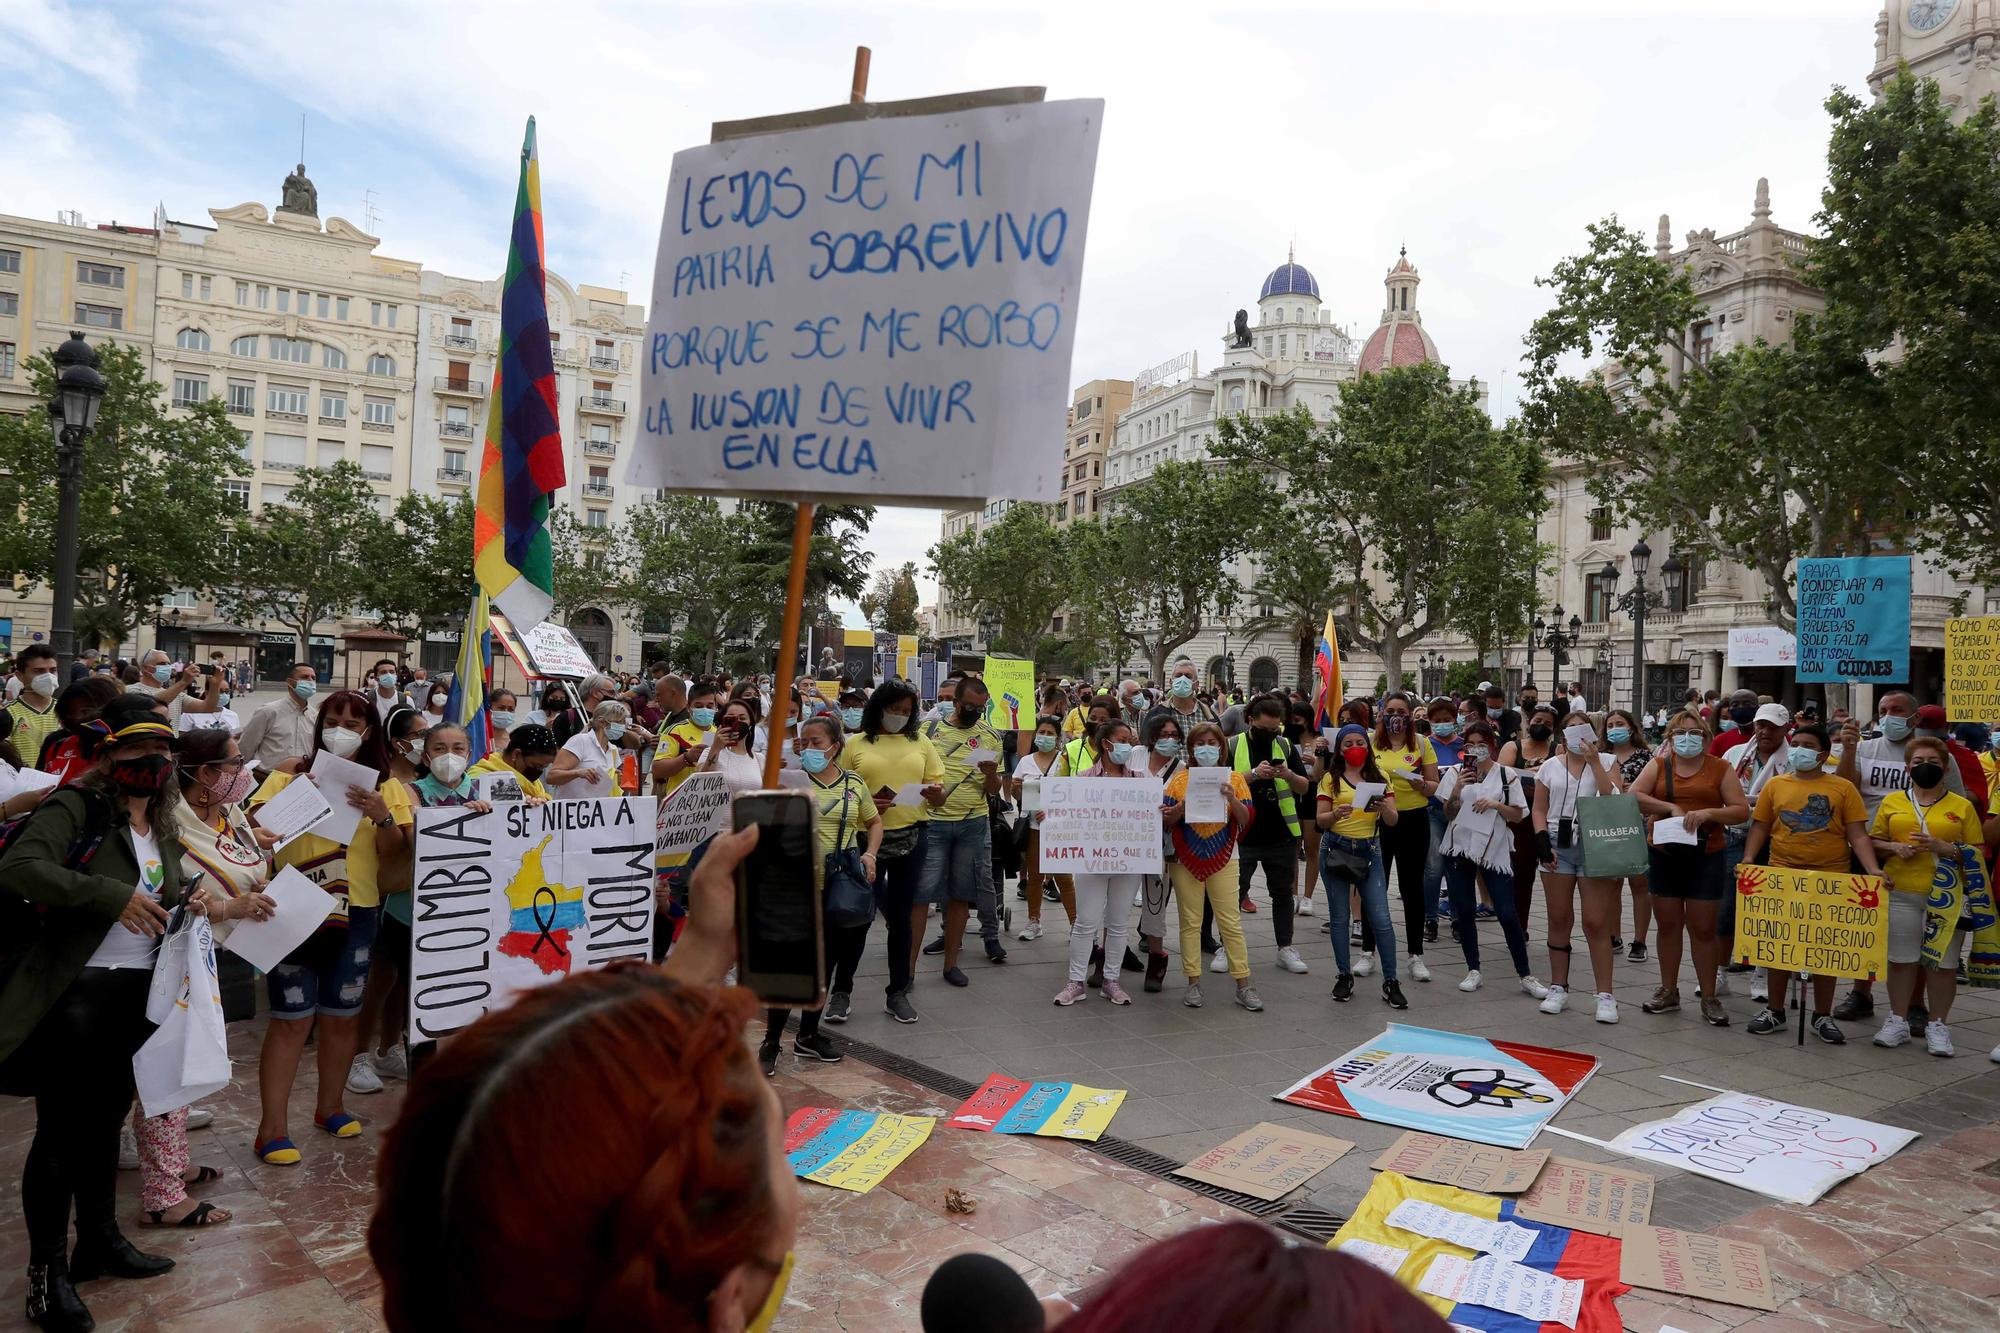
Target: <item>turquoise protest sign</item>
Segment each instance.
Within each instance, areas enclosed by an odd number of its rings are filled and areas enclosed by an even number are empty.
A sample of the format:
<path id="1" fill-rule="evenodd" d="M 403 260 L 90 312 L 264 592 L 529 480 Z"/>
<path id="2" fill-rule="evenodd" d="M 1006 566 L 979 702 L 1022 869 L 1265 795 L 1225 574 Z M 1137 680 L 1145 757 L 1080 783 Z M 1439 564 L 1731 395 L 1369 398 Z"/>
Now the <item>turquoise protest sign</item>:
<path id="1" fill-rule="evenodd" d="M 1797 564 L 1797 674 L 1800 682 L 1902 682 L 1909 679 L 1911 564 L 1908 556 L 1800 559 Z"/>

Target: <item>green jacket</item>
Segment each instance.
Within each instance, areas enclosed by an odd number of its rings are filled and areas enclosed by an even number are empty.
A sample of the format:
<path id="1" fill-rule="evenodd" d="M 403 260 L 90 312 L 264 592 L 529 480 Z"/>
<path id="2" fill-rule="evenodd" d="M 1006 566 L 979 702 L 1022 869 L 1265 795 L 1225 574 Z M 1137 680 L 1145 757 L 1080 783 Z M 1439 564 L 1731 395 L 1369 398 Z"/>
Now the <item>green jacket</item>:
<path id="1" fill-rule="evenodd" d="M 40 932 L 0 991 L 0 1061 L 19 1048 L 78 975 L 118 919 L 138 885 L 140 874 L 124 802 L 117 803 L 112 829 L 82 872 L 70 870 L 62 863 L 86 822 L 84 797 L 73 790 L 58 790 L 39 807 L 0 859 L 0 886 L 42 908 Z M 170 908 L 179 901 L 181 883 L 179 845 L 162 840 L 162 903 Z"/>

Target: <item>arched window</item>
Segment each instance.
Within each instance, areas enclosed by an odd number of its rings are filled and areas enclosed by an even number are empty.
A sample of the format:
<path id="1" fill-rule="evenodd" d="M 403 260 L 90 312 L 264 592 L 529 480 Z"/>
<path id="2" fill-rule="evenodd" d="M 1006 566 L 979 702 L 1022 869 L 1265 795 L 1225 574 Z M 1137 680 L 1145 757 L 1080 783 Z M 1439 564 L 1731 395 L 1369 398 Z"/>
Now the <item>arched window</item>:
<path id="1" fill-rule="evenodd" d="M 211 337 L 206 331 L 196 328 L 188 327 L 180 329 L 177 335 L 177 347 L 183 350 L 207 352 L 211 349 Z"/>
<path id="2" fill-rule="evenodd" d="M 366 372 L 371 375 L 384 376 L 392 376 L 396 374 L 395 362 L 393 358 L 385 354 L 378 353 L 370 356 Z"/>
<path id="3" fill-rule="evenodd" d="M 334 370 L 345 370 L 347 366 L 347 359 L 343 350 L 331 345 L 321 345 L 323 368 Z"/>
<path id="4" fill-rule="evenodd" d="M 1231 386 L 1229 393 L 1229 405 L 1231 411 L 1242 411 L 1244 407 L 1244 389 L 1240 384 Z"/>
<path id="5" fill-rule="evenodd" d="M 234 339 L 230 346 L 230 354 L 238 357 L 253 358 L 259 354 L 259 336 L 252 334 Z"/>
<path id="6" fill-rule="evenodd" d="M 1270 692 L 1277 688 L 1279 677 L 1279 667 L 1275 658 L 1268 656 L 1260 656 L 1253 661 L 1249 670 L 1249 684 L 1252 691 L 1258 693 Z"/>

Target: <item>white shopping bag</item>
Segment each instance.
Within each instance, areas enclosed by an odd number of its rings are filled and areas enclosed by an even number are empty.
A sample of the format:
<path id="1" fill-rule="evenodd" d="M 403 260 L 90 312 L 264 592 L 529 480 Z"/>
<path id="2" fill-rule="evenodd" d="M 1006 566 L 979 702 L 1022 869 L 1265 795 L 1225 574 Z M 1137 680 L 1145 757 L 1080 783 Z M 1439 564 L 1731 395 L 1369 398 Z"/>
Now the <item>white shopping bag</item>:
<path id="1" fill-rule="evenodd" d="M 232 1069 L 227 1052 L 212 929 L 205 916 L 189 915 L 163 939 L 157 956 L 146 1016 L 159 1026 L 132 1059 L 138 1093 L 145 1116 L 156 1116 L 190 1104 L 230 1085 Z"/>

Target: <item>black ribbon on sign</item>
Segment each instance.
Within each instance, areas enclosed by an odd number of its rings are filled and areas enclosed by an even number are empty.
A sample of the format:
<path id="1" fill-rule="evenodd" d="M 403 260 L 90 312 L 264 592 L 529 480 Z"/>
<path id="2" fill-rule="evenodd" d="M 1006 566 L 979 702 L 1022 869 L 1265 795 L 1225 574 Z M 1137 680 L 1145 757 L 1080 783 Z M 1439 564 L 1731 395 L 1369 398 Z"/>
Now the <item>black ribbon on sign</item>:
<path id="1" fill-rule="evenodd" d="M 568 957 L 567 951 L 553 938 L 551 931 L 555 923 L 558 901 L 552 889 L 545 885 L 536 890 L 531 907 L 531 914 L 539 934 L 531 947 L 531 952 L 539 951 L 545 941 L 558 957 Z"/>

